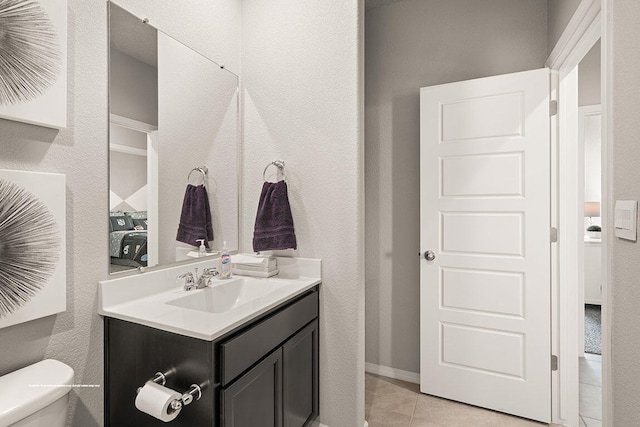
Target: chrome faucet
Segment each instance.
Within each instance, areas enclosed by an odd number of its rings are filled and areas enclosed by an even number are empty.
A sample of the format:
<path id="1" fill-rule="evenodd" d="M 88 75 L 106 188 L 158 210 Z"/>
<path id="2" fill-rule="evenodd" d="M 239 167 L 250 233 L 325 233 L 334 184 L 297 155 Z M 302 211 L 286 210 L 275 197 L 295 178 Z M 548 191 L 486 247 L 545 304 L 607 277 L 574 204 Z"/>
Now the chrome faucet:
<path id="1" fill-rule="evenodd" d="M 196 283 L 192 272 L 187 272 L 183 274 L 182 274 L 177 277 L 178 280 L 184 279 L 184 284 L 183 288 L 185 291 L 189 291 L 195 288 L 196 288 Z"/>
<path id="2" fill-rule="evenodd" d="M 196 289 L 202 289 L 209 286 L 212 279 L 219 275 L 219 271 L 214 267 L 212 268 L 205 268 L 201 276 L 197 280 L 197 284 Z M 196 270 L 196 278 L 197 276 L 197 268 Z"/>

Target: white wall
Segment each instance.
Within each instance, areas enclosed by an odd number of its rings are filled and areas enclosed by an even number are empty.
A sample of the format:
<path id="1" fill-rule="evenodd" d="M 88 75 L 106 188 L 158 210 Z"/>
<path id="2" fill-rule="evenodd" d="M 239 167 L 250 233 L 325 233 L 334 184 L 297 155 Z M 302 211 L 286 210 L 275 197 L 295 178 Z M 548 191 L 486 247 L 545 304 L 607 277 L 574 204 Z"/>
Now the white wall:
<path id="1" fill-rule="evenodd" d="M 110 123 L 110 146 L 116 145 L 135 148 L 144 150 L 145 154 L 138 153 L 134 154 L 111 149 L 110 151 L 109 168 L 110 211 L 147 211 L 147 158 L 146 154 L 147 148 L 147 134 L 142 132 L 116 125 Z M 128 198 L 135 194 L 132 200 Z"/>
<path id="2" fill-rule="evenodd" d="M 607 65 L 613 68 L 612 121 L 613 129 L 613 199 L 640 200 L 640 148 L 637 141 L 640 131 L 640 106 L 638 70 L 640 66 L 640 50 L 637 43 L 640 38 L 640 2 L 618 0 L 609 2 L 612 10 L 612 28 L 613 48 L 611 62 Z M 611 381 L 612 392 L 613 420 L 609 420 L 609 426 L 640 426 L 640 407 L 637 400 L 640 390 L 640 365 L 637 360 L 640 353 L 640 289 L 638 281 L 640 274 L 640 244 L 611 237 L 612 245 L 608 258 L 612 269 L 612 328 L 611 335 L 612 347 L 610 354 L 613 369 Z M 606 232 L 613 233 L 611 224 Z"/>
<path id="3" fill-rule="evenodd" d="M 97 281 L 106 278 L 108 265 L 107 248 L 108 227 L 107 222 L 108 203 L 107 160 L 107 30 L 106 2 L 99 0 L 68 0 L 68 100 L 67 105 L 68 129 L 58 131 L 0 119 L 0 168 L 62 173 L 66 174 L 67 219 L 67 311 L 62 313 L 0 330 L 0 375 L 46 358 L 55 358 L 70 365 L 75 371 L 75 384 L 101 385 L 103 379 L 102 354 L 103 334 L 102 321 L 96 313 L 97 295 Z M 71 390 L 71 425 L 86 427 L 97 426 L 102 423 L 103 389 L 98 388 L 75 388 Z"/>
<path id="4" fill-rule="evenodd" d="M 365 141 L 366 148 L 366 362 L 417 373 L 419 369 L 419 193 L 419 87 L 543 67 L 547 56 L 546 31 L 547 15 L 546 2 L 523 0 L 495 0 L 487 3 L 474 0 L 407 0 L 390 5 L 368 10 L 366 14 L 366 91 Z"/>
<path id="5" fill-rule="evenodd" d="M 68 129 L 58 131 L 0 119 L 0 168 L 62 173 L 67 174 L 67 312 L 0 329 L 0 375 L 4 374 L 48 357 L 63 361 L 75 369 L 75 383 L 100 386 L 71 389 L 69 425 L 80 427 L 103 426 L 103 321 L 97 314 L 97 281 L 108 278 L 108 250 L 107 113 L 107 3 L 102 0 L 68 0 Z M 239 68 L 239 0 L 212 5 L 208 0 L 173 0 L 152 17 L 177 27 L 175 31 L 183 33 L 183 37 L 196 37 L 199 46 Z M 128 0 L 139 7 L 158 3 Z M 217 27 L 212 22 L 221 23 Z"/>
<path id="6" fill-rule="evenodd" d="M 213 1 L 209 0 L 173 0 L 169 2 L 160 2 L 156 0 L 114 0 L 114 2 L 137 16 L 149 18 L 150 24 L 178 40 L 185 42 L 191 47 L 235 73 L 239 75 L 240 65 L 240 36 L 239 32 L 241 16 L 240 0 Z"/>
<path id="7" fill-rule="evenodd" d="M 599 40 L 581 61 L 578 67 L 578 103 L 580 106 L 593 105 L 597 105 L 601 103 L 601 44 Z"/>
<path id="8" fill-rule="evenodd" d="M 582 0 L 547 0 L 548 6 L 548 32 L 547 53 L 550 54 L 576 10 Z"/>
<path id="9" fill-rule="evenodd" d="M 157 69 L 117 50 L 110 48 L 110 111 L 114 114 L 157 126 L 158 122 L 158 80 Z"/>
<path id="10" fill-rule="evenodd" d="M 584 151 L 585 163 L 584 167 L 585 179 L 585 186 L 584 201 L 594 201 L 601 202 L 601 163 L 602 165 L 601 144 L 602 136 L 601 115 L 585 115 L 583 124 L 584 140 Z M 598 217 L 598 222 L 592 221 L 594 225 L 601 225 Z"/>
<path id="11" fill-rule="evenodd" d="M 226 240 L 229 249 L 235 250 L 239 247 L 238 174 L 238 80 L 237 76 L 229 72 L 163 34 L 158 34 L 159 127 L 158 132 L 159 182 L 160 196 L 158 213 L 159 235 L 159 264 L 176 262 L 176 246 L 189 246 L 175 240 L 188 178 L 193 168 L 203 166 L 209 168 L 207 188 L 210 203 L 214 240 L 209 244 L 213 249 L 220 250 Z M 191 176 L 191 184 L 202 184 L 202 175 L 195 171 Z"/>
<path id="12" fill-rule="evenodd" d="M 295 0 L 243 0 L 242 53 L 241 79 L 244 99 L 244 125 L 243 250 L 250 251 L 258 199 L 261 190 L 263 168 L 272 160 L 285 159 L 287 179 L 298 244 L 295 255 L 322 259 L 323 265 L 320 310 L 320 403 L 321 423 L 333 427 L 361 427 L 364 421 L 364 309 L 363 210 L 364 206 L 362 113 L 363 91 L 362 48 L 364 4 L 362 0 L 328 0 L 311 2 Z"/>

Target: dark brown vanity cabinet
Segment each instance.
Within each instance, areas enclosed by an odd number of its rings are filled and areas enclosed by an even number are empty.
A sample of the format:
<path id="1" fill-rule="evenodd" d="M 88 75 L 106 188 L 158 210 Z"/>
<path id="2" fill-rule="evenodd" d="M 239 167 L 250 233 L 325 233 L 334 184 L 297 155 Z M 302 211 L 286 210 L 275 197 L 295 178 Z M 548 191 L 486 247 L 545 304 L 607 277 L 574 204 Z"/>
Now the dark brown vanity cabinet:
<path id="1" fill-rule="evenodd" d="M 184 407 L 178 417 L 168 424 L 178 426 L 248 427 L 308 427 L 318 415 L 319 369 L 318 288 L 314 287 L 212 342 L 200 340 L 112 318 L 105 318 L 105 425 L 114 427 L 139 426 L 163 426 L 167 424 L 137 410 L 134 405 L 136 388 L 141 386 L 158 371 L 168 372 L 166 387 L 183 392 L 193 383 L 203 386 L 202 398 Z"/>
<path id="2" fill-rule="evenodd" d="M 228 427 L 262 426 L 267 427 L 300 427 L 309 425 L 318 416 L 318 323 L 317 318 L 294 335 L 261 362 L 222 390 L 221 403 L 223 426 Z"/>
<path id="3" fill-rule="evenodd" d="M 235 382 L 222 390 L 221 397 L 222 418 L 224 427 L 252 426 L 267 426 L 271 427 L 282 426 L 282 396 L 283 392 L 282 379 L 282 350 L 278 349 Z"/>
<path id="4" fill-rule="evenodd" d="M 315 320 L 285 343 L 282 348 L 283 368 L 283 389 L 284 427 L 295 427 L 309 425 L 317 416 L 319 412 L 318 385 L 318 352 L 319 348 L 318 333 L 318 320 Z"/>

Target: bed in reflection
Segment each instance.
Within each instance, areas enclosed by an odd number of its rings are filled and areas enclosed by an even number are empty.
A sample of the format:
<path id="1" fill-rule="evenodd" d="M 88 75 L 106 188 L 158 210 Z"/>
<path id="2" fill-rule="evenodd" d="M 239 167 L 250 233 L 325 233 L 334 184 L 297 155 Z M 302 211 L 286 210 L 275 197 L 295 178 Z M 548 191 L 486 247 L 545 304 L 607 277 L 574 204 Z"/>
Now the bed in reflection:
<path id="1" fill-rule="evenodd" d="M 147 265 L 147 211 L 124 212 L 118 211 L 116 212 L 110 212 L 110 249 L 111 271 L 125 270 Z"/>

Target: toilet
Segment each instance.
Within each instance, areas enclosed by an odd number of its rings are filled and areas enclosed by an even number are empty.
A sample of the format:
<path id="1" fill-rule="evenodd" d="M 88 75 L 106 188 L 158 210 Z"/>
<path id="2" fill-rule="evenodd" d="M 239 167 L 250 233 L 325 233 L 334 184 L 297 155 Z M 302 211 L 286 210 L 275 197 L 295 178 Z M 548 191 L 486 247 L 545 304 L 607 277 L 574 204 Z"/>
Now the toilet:
<path id="1" fill-rule="evenodd" d="M 0 427 L 65 427 L 66 423 L 68 398 L 74 378 L 74 372 L 72 368 L 61 362 L 51 359 L 47 359 L 23 368 L 0 377 Z"/>

